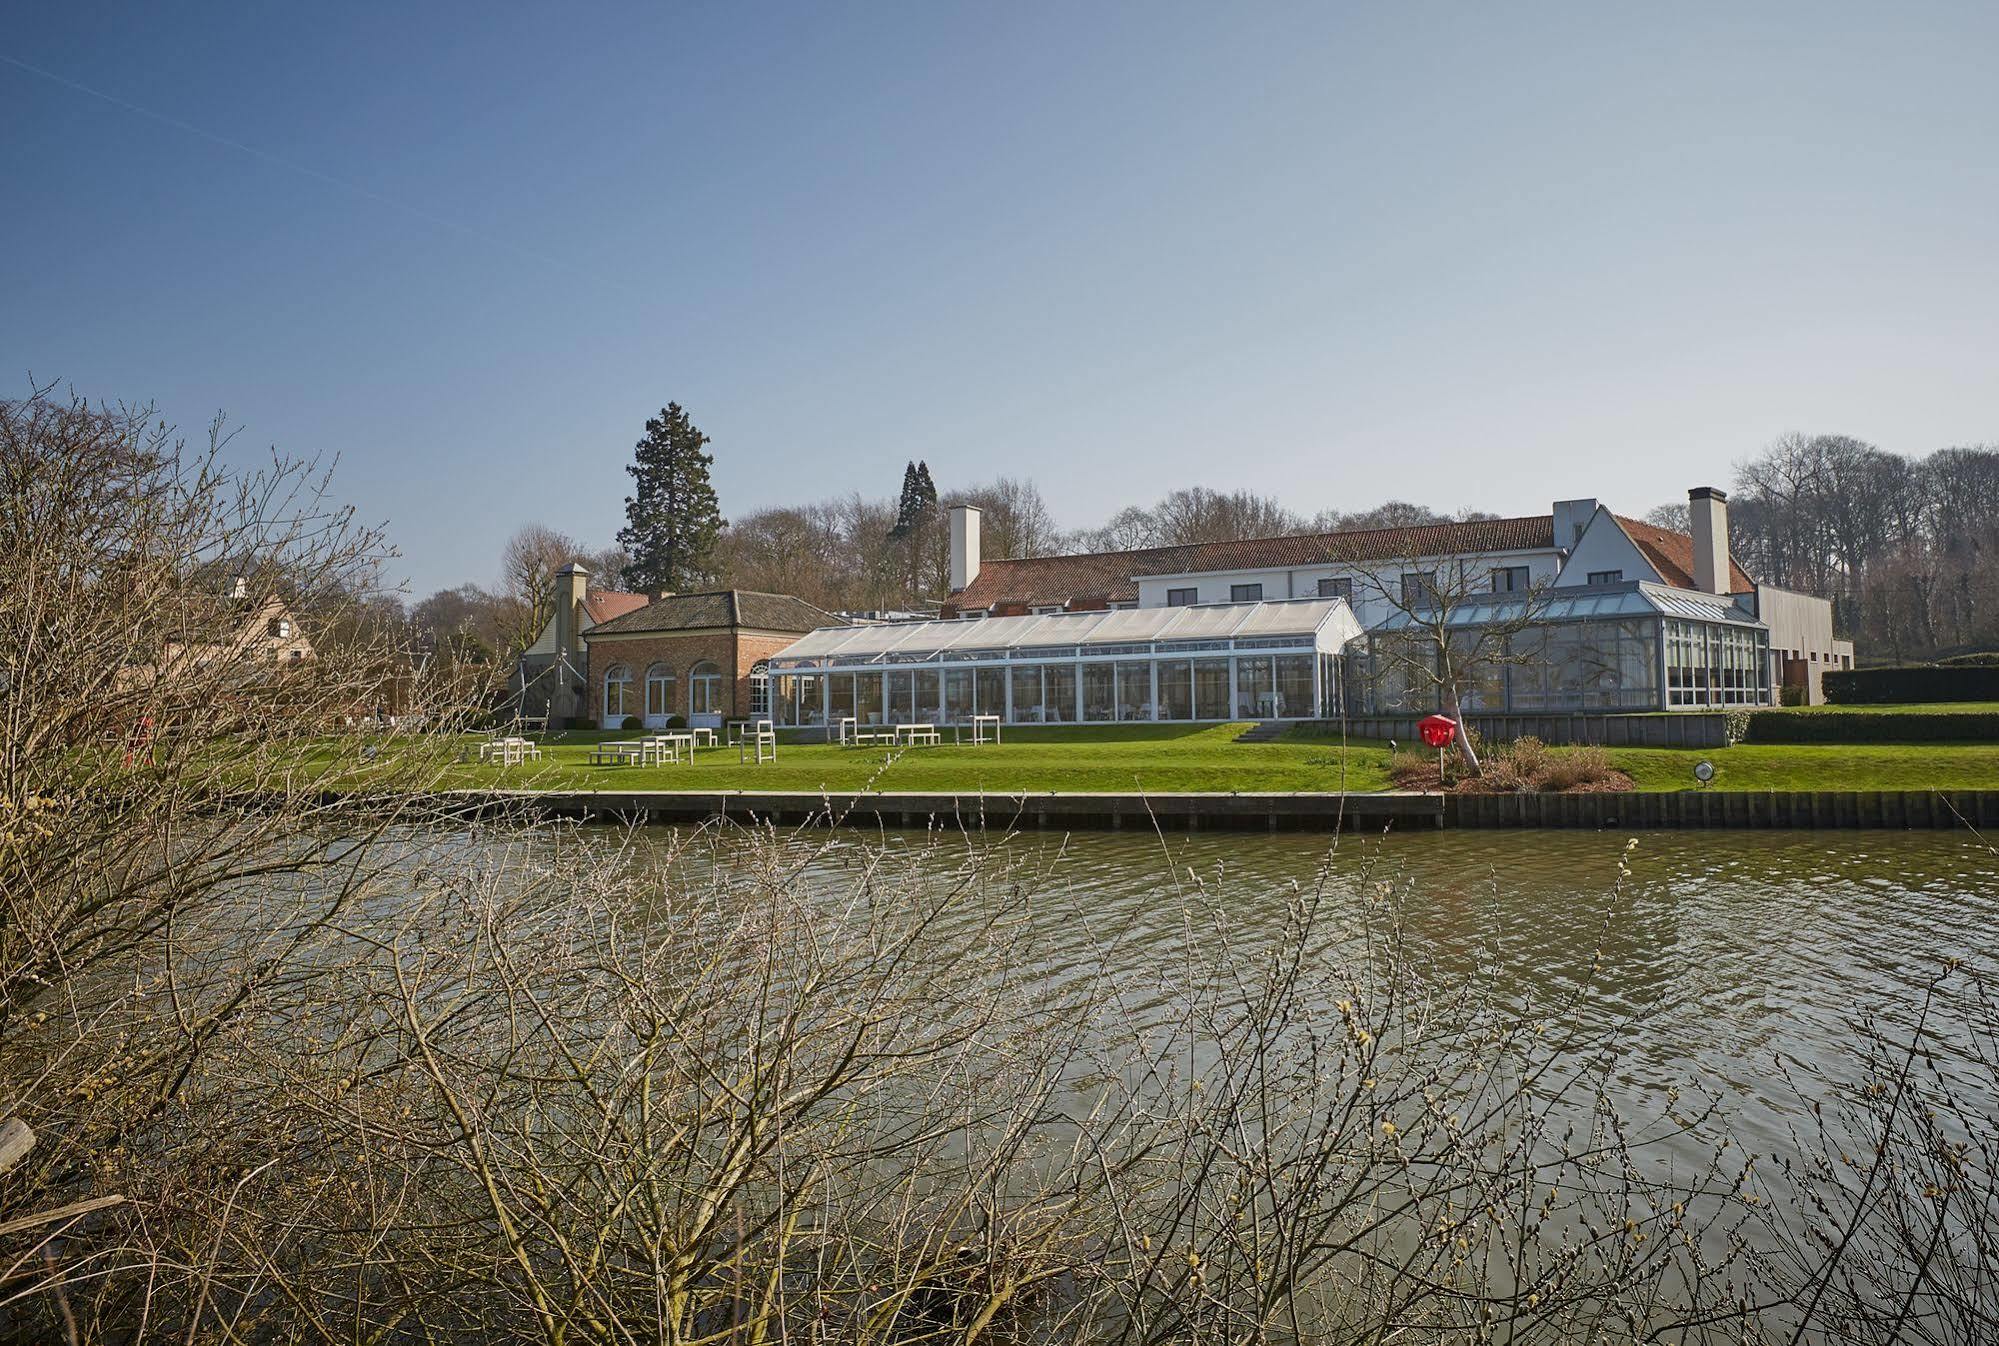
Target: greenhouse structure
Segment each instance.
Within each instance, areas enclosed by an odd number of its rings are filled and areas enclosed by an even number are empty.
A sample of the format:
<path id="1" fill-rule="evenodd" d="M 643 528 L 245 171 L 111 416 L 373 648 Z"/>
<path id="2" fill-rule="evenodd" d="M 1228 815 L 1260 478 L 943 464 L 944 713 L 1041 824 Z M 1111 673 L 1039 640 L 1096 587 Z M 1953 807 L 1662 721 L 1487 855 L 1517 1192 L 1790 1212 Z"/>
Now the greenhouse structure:
<path id="1" fill-rule="evenodd" d="M 771 712 L 781 727 L 832 726 L 849 717 L 859 725 L 912 723 L 959 724 L 990 715 L 1010 724 L 1312 719 L 1339 715 L 1341 654 L 1362 632 L 1345 600 L 1311 599 L 881 624 L 821 629 L 808 634 L 768 660 Z"/>
<path id="2" fill-rule="evenodd" d="M 1480 594 L 1451 607 L 1443 624 L 1461 658 L 1460 706 L 1466 711 L 1491 713 L 1632 712 L 1772 705 L 1768 629 L 1732 598 L 1634 581 L 1544 590 L 1538 595 Z M 1368 715 L 1422 713 L 1438 708 L 1436 681 L 1419 667 L 1435 661 L 1439 632 L 1419 614 L 1397 611 L 1348 648 L 1347 671 L 1350 713 Z"/>

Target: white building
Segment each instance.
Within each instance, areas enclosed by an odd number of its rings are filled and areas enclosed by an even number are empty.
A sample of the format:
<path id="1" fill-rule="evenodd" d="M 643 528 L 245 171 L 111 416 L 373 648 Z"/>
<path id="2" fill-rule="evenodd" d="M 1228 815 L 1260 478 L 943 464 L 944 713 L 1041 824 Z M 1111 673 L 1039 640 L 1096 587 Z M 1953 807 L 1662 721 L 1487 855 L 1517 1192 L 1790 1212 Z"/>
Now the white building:
<path id="1" fill-rule="evenodd" d="M 1258 611 L 1339 602 L 1358 623 L 1342 641 L 1346 708 L 1360 714 L 1434 710 L 1435 688 L 1393 670 L 1381 651 L 1433 591 L 1447 592 L 1452 630 L 1532 619 L 1512 640 L 1512 657 L 1479 671 L 1461 691 L 1465 710 L 1514 713 L 1676 710 L 1773 704 L 1787 685 L 1817 703 L 1824 669 L 1852 666 L 1852 645 L 1834 638 L 1828 601 L 1758 583 L 1728 553 L 1726 496 L 1705 486 L 1690 492 L 1691 536 L 1614 514 L 1593 498 L 1556 502 L 1548 515 L 1166 547 L 1111 553 L 981 561 L 978 510 L 960 506 L 951 515 L 951 593 L 940 622 L 910 624 L 881 652 L 821 650 L 812 636 L 774 658 L 772 668 L 831 673 L 836 657 L 918 665 L 959 662 L 1042 667 L 1042 692 L 1030 702 L 976 697 L 980 710 L 1013 720 L 1299 718 L 1324 714 L 1338 679 L 1319 668 L 1310 702 L 1298 694 L 1271 700 L 1241 660 L 1256 657 L 1231 637 L 1207 649 L 1209 687 L 1231 687 L 1231 699 L 1123 698 L 1113 671 L 1108 695 L 1092 699 L 1081 690 L 1099 653 L 1086 640 L 1057 639 L 1067 627 L 1020 620 L 1180 608 Z M 1139 636 L 1135 628 L 1117 658 L 1154 662 L 1187 653 L 1174 629 Z M 911 680 L 911 708 L 950 723 L 954 708 L 942 683 L 933 701 Z M 883 717 L 896 717 L 898 673 L 882 683 Z M 1051 706 L 1046 669 L 1067 660 L 1076 672 L 1060 674 Z M 946 629 L 975 618 L 995 625 L 975 635 Z"/>

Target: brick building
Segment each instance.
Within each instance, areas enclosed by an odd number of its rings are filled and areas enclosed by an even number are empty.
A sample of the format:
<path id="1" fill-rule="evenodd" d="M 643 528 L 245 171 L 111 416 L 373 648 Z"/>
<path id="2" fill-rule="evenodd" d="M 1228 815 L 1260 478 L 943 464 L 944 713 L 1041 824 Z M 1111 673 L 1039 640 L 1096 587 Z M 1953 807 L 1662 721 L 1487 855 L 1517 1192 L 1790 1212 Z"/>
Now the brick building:
<path id="1" fill-rule="evenodd" d="M 750 591 L 724 590 L 663 596 L 592 627 L 580 637 L 587 648 L 587 721 L 606 728 L 620 728 L 627 717 L 639 717 L 647 727 L 662 727 L 672 715 L 683 716 L 691 726 L 717 726 L 726 719 L 768 714 L 761 667 L 766 659 L 814 629 L 845 625 L 840 619 L 793 596 Z"/>

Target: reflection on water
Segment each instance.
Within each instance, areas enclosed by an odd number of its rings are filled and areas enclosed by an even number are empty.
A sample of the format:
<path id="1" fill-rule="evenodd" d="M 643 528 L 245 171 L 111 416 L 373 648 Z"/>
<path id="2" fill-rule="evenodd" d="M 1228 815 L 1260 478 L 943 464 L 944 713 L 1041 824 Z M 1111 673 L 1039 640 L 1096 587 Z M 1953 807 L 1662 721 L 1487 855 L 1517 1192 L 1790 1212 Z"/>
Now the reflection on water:
<path id="1" fill-rule="evenodd" d="M 1373 837 L 1117 833 L 988 837 L 820 832 L 795 833 L 799 883 L 832 894 L 848 890 L 867 853 L 886 845 L 901 863 L 946 874 L 976 855 L 1027 911 L 1019 937 L 1046 978 L 1081 978 L 1109 965 L 1136 993 L 1125 1001 L 1137 1013 L 1166 1004 L 1185 977 L 1188 932 L 1219 911 L 1246 948 L 1280 931 L 1287 894 L 1324 880 L 1334 915 L 1332 940 L 1385 881 L 1403 891 L 1409 931 L 1446 972 L 1488 971 L 1502 995 L 1541 1006 L 1572 1000 L 1595 1027 L 1622 1024 L 1630 1102 L 1697 1075 L 1726 1088 L 1737 1132 L 1752 1143 L 1776 1141 L 1796 1100 L 1772 1085 L 1779 1068 L 1850 1074 L 1850 1026 L 1861 1012 L 1901 1021 L 1945 957 L 1985 970 L 1999 908 L 1999 855 L 1966 834 L 1678 832 L 1622 833 L 1468 831 Z M 727 863 L 730 845 L 683 849 L 680 864 Z"/>

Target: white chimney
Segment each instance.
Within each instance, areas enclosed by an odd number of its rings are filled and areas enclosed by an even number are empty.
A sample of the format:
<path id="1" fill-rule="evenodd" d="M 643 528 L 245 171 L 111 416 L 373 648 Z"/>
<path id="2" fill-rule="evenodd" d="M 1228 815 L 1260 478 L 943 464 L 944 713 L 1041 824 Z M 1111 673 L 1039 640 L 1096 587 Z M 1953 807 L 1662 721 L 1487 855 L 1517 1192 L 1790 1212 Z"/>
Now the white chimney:
<path id="1" fill-rule="evenodd" d="M 951 593 L 959 593 L 973 583 L 979 574 L 981 561 L 981 512 L 976 506 L 955 505 L 950 508 L 949 565 L 949 582 Z"/>
<path id="2" fill-rule="evenodd" d="M 1594 497 L 1555 502 L 1552 509 L 1553 519 L 1554 545 L 1564 551 L 1573 549 L 1596 512 L 1599 503 Z"/>
<path id="3" fill-rule="evenodd" d="M 1695 487 L 1688 494 L 1694 555 L 1693 570 L 1695 587 L 1701 591 L 1721 596 L 1730 592 L 1731 574 L 1726 496 L 1721 490 L 1711 487 Z"/>

